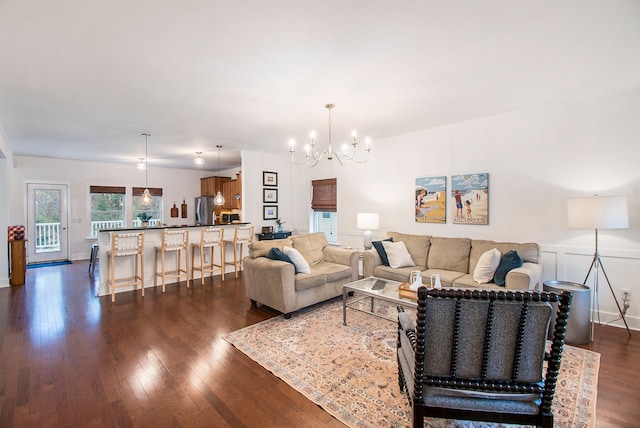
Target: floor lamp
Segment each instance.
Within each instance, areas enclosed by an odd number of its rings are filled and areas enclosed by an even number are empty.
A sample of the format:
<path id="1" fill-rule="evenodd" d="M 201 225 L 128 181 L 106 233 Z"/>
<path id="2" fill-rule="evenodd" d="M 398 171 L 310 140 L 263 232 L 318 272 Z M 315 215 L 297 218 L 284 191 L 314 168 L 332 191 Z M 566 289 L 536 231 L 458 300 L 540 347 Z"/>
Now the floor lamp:
<path id="1" fill-rule="evenodd" d="M 597 310 L 598 322 L 600 322 L 598 295 L 599 271 L 601 270 L 607 283 L 629 336 L 631 335 L 624 313 L 619 303 L 602 263 L 598 247 L 598 229 L 624 229 L 629 227 L 627 199 L 621 196 L 611 197 L 595 197 L 568 199 L 568 223 L 570 228 L 579 229 L 595 229 L 595 250 L 592 262 L 583 283 L 585 285 L 592 271 L 595 271 L 594 284 L 594 290 L 591 311 Z M 591 339 L 593 340 L 593 330 L 594 324 L 592 321 Z"/>

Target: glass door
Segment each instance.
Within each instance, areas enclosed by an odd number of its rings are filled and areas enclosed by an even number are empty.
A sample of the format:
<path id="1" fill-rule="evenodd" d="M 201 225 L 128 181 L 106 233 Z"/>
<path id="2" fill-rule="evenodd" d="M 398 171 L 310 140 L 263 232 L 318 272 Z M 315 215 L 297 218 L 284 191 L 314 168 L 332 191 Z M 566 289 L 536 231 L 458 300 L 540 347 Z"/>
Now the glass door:
<path id="1" fill-rule="evenodd" d="M 27 215 L 28 263 L 40 263 L 64 260 L 68 260 L 68 210 L 67 206 L 68 190 L 67 185 L 47 184 L 27 184 L 28 202 Z"/>

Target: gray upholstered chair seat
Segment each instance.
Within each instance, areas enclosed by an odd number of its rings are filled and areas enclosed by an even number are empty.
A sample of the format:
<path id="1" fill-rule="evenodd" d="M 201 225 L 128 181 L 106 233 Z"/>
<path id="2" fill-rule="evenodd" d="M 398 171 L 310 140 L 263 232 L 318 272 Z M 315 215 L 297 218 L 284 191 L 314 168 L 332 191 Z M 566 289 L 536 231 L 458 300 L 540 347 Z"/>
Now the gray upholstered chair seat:
<path id="1" fill-rule="evenodd" d="M 406 391 L 412 405 L 414 427 L 422 426 L 424 417 L 429 417 L 528 424 L 546 427 L 553 427 L 551 407 L 562 351 L 571 298 L 571 293 L 509 292 L 488 290 L 432 289 L 421 287 L 418 291 L 417 323 L 400 306 L 398 316 L 398 358 L 400 388 Z M 547 330 L 554 309 L 549 302 L 559 302 L 558 315 L 553 328 L 554 335 L 550 354 L 545 354 Z M 543 375 L 547 355 L 546 376 Z"/>

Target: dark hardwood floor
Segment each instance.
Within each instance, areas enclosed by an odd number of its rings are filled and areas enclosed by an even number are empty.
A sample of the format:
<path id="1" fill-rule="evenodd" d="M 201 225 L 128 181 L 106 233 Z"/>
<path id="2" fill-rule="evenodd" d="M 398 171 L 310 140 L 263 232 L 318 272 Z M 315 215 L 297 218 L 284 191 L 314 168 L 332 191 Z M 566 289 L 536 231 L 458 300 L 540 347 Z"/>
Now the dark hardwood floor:
<path id="1" fill-rule="evenodd" d="M 108 297 L 95 298 L 97 284 L 87 271 L 87 262 L 28 270 L 26 285 L 0 289 L 0 427 L 109 427 L 120 426 L 179 427 L 210 426 L 311 427 L 344 427 L 338 421 L 223 340 L 224 334 L 275 316 L 276 312 L 263 308 L 252 308 L 245 294 L 243 281 L 228 274 L 223 285 L 219 277 L 191 287 L 169 285 L 165 294 L 158 289 L 147 288 L 143 299 L 138 292 L 119 293 L 113 305 Z M 629 341 L 624 330 L 611 327 L 597 327 L 595 341 L 586 347 L 601 353 L 598 404 L 598 427 L 636 427 L 640 418 L 640 331 Z"/>

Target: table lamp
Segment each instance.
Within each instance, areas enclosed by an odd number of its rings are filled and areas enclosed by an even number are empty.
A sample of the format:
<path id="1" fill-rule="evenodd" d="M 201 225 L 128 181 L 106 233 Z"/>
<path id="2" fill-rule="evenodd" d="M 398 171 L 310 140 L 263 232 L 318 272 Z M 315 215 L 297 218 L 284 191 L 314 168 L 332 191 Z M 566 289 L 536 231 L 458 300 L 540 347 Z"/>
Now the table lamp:
<path id="1" fill-rule="evenodd" d="M 364 235 L 364 249 L 367 250 L 372 248 L 372 234 L 371 230 L 377 230 L 379 227 L 379 215 L 374 213 L 357 213 L 357 229 L 365 230 Z"/>
<path id="2" fill-rule="evenodd" d="M 617 306 L 621 318 L 624 323 L 630 337 L 631 335 L 629 328 L 626 321 L 624 312 L 619 303 L 605 270 L 601 260 L 598 248 L 598 229 L 624 229 L 629 227 L 627 199 L 623 196 L 603 197 L 596 197 L 578 198 L 568 199 L 568 224 L 569 228 L 578 229 L 595 229 L 595 249 L 592 262 L 583 283 L 585 285 L 592 271 L 595 270 L 593 303 L 598 307 L 598 319 L 599 317 L 599 306 L 597 303 L 599 270 L 601 269 Z M 592 338 L 593 336 L 593 323 L 592 325 Z"/>

